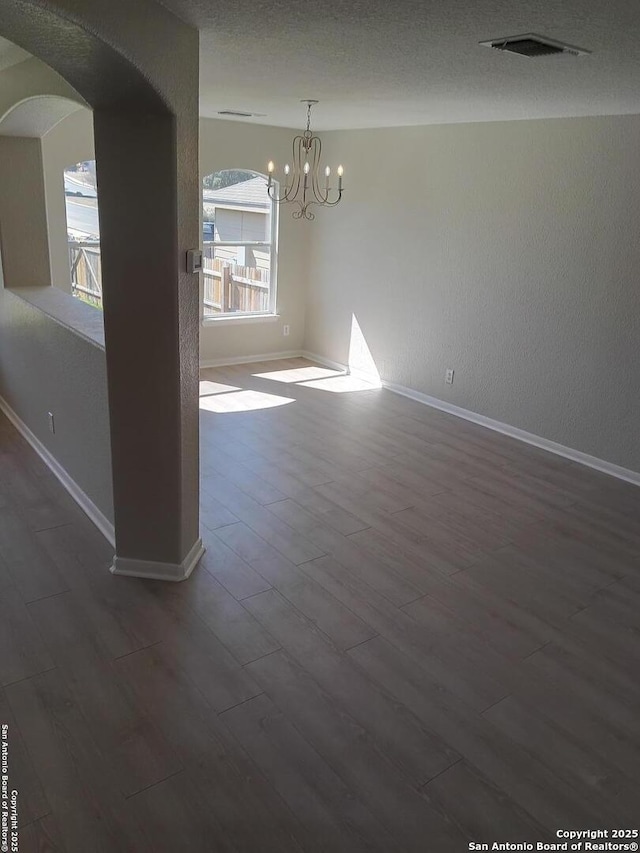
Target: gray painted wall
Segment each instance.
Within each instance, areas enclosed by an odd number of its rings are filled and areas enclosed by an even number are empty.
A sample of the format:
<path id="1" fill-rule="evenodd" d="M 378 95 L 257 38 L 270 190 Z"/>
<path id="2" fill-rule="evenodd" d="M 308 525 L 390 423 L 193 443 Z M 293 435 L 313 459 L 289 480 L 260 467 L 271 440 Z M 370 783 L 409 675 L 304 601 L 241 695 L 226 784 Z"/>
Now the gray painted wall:
<path id="1" fill-rule="evenodd" d="M 640 471 L 640 169 L 640 116 L 457 125 L 323 134 L 327 162 L 345 164 L 345 197 L 340 207 L 320 213 L 314 225 L 310 259 L 305 348 L 335 360 L 347 361 L 352 317 L 356 316 L 381 377 L 636 471 Z M 455 368 L 454 385 L 444 385 L 445 368 Z"/>
<path id="2" fill-rule="evenodd" d="M 50 273 L 41 145 L 40 139 L 0 136 L 0 247 L 2 251 L 5 283 L 7 287 L 49 285 Z"/>
<path id="3" fill-rule="evenodd" d="M 61 325 L 46 314 L 10 291 L 0 289 L 0 395 L 63 467 L 69 475 L 109 520 L 113 523 L 113 507 L 108 407 L 106 389 L 106 363 L 104 350 Z M 48 432 L 48 411 L 54 413 L 56 433 Z"/>
<path id="4" fill-rule="evenodd" d="M 32 294 L 34 284 L 47 295 L 50 276 L 40 139 L 0 137 L 0 243 L 4 281 L 0 278 L 0 395 L 65 469 L 71 477 L 109 520 L 113 522 L 113 509 L 109 420 L 106 391 L 106 366 L 104 349 L 60 324 L 45 312 L 19 297 L 20 290 Z M 96 311 L 74 299 L 72 304 L 74 323 L 79 327 L 84 323 L 89 330 Z M 56 434 L 49 433 L 47 414 L 50 410 L 55 416 Z M 15 287 L 16 295 L 3 287 Z M 58 294 L 61 300 L 73 298 Z"/>
<path id="5" fill-rule="evenodd" d="M 290 209 L 282 208 L 280 215 L 278 282 L 278 321 L 215 322 L 200 328 L 200 357 L 203 362 L 290 350 L 299 350 L 303 345 L 309 237 L 313 227 L 310 223 L 293 221 Z M 87 110 L 80 110 L 61 122 L 42 139 L 47 209 L 53 284 L 62 289 L 70 291 L 70 284 L 62 172 L 66 165 L 94 157 L 92 114 Z M 270 156 L 282 165 L 290 155 L 290 146 L 294 131 L 220 120 L 200 119 L 200 173 L 202 177 L 216 171 L 231 168 L 243 168 L 264 173 Z M 283 324 L 290 325 L 290 336 L 283 337 Z"/>

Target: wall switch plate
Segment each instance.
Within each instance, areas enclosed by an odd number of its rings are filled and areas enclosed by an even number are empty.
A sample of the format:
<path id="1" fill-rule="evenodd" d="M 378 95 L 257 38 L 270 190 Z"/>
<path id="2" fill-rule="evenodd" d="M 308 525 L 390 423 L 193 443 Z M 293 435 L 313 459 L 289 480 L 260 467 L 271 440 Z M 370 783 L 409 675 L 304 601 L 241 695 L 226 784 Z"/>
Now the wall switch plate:
<path id="1" fill-rule="evenodd" d="M 55 434 L 55 425 L 54 416 L 52 412 L 48 412 L 48 419 L 49 429 L 52 434 Z"/>
<path id="2" fill-rule="evenodd" d="M 446 369 L 445 374 L 445 380 L 446 384 L 452 385 L 454 380 L 454 369 Z"/>
<path id="3" fill-rule="evenodd" d="M 192 249 L 187 251 L 186 255 L 187 259 L 187 272 L 190 274 L 194 274 L 202 271 L 203 265 L 202 251 L 198 249 Z"/>
<path id="4" fill-rule="evenodd" d="M 283 325 L 283 336 L 289 336 L 290 332 L 290 327 L 288 324 L 284 324 L 286 325 Z"/>

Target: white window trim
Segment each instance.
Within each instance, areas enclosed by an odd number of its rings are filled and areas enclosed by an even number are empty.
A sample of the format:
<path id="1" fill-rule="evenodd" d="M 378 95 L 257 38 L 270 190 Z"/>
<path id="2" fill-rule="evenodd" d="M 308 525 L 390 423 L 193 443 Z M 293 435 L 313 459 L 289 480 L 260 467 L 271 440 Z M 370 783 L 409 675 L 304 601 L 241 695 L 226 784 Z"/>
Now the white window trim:
<path id="1" fill-rule="evenodd" d="M 262 313 L 223 313 L 215 315 L 204 315 L 204 305 L 201 304 L 202 317 L 201 326 L 218 324 L 225 325 L 229 323 L 234 324 L 256 322 L 272 322 L 277 320 L 281 317 L 277 312 L 279 219 L 279 205 L 272 201 L 270 215 L 270 242 L 252 241 L 241 242 L 229 241 L 202 241 L 202 245 L 226 246 L 245 245 L 268 246 L 270 250 L 270 270 L 269 311 Z M 201 188 L 201 207 L 205 204 Z M 258 177 L 268 177 L 257 172 L 253 173 Z M 276 182 L 271 182 L 275 184 L 275 193 L 278 194 L 278 186 Z M 206 274 L 202 272 L 203 282 Z"/>
<path id="2" fill-rule="evenodd" d="M 260 314 L 256 313 L 245 314 L 239 313 L 228 313 L 225 314 L 203 316 L 202 326 L 215 325 L 240 324 L 243 323 L 265 323 L 278 321 L 282 315 L 275 313 L 264 313 Z"/>

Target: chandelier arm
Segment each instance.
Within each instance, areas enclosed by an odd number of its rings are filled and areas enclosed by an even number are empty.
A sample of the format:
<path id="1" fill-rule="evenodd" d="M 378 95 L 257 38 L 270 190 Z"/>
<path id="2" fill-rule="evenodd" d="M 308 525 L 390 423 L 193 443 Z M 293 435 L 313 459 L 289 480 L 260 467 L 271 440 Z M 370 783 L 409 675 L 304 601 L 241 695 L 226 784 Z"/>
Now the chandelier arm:
<path id="1" fill-rule="evenodd" d="M 274 202 L 280 204 L 290 202 L 294 200 L 298 192 L 300 180 L 300 170 L 296 168 L 296 143 L 298 143 L 298 148 L 301 148 L 302 136 L 295 136 L 292 145 L 293 155 L 293 170 L 291 186 L 287 189 L 285 184 L 285 190 L 279 197 L 276 193 L 274 184 L 267 188 L 267 194 Z"/>
<path id="2" fill-rule="evenodd" d="M 340 201 L 342 197 L 343 190 L 340 190 L 337 198 L 333 201 L 309 201 L 305 207 L 308 207 L 314 204 L 321 206 L 330 207 L 336 206 Z"/>
<path id="3" fill-rule="evenodd" d="M 301 175 L 300 168 L 300 152 L 302 145 L 302 136 L 298 135 L 294 137 L 292 145 L 292 169 L 293 169 L 291 186 L 284 199 L 285 202 L 290 202 L 295 200 L 299 192 Z"/>
<path id="4" fill-rule="evenodd" d="M 318 175 L 321 157 L 321 140 L 317 137 L 313 137 L 313 194 L 315 203 L 323 204 L 323 195 L 319 185 L 319 175 Z"/>
<path id="5" fill-rule="evenodd" d="M 342 195 L 343 190 L 340 190 L 337 198 L 333 201 L 329 201 L 323 202 L 324 206 L 328 206 L 330 207 L 335 206 L 340 202 Z"/>
<path id="6" fill-rule="evenodd" d="M 293 160 L 291 170 L 291 185 L 287 174 L 283 192 L 278 197 L 271 175 L 274 166 L 272 164 L 267 189 L 269 197 L 276 203 L 293 203 L 297 208 L 293 213 L 294 219 L 315 220 L 315 213 L 310 209 L 313 205 L 328 206 L 332 207 L 338 204 L 342 197 L 342 175 L 340 166 L 338 177 L 337 197 L 332 201 L 329 200 L 334 190 L 329 185 L 329 172 L 326 177 L 324 190 L 321 185 L 320 169 L 322 156 L 322 144 L 320 138 L 314 135 L 311 129 L 311 111 L 313 104 L 318 102 L 308 101 L 306 129 L 300 134 L 294 137 L 292 145 Z"/>

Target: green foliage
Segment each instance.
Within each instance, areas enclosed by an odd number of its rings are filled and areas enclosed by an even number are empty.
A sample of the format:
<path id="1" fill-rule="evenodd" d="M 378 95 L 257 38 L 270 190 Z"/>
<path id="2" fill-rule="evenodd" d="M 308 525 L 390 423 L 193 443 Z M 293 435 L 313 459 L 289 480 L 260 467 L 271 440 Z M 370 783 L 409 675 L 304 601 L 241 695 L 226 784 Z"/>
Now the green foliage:
<path id="1" fill-rule="evenodd" d="M 244 170 L 224 170 L 206 176 L 203 180 L 203 185 L 205 189 L 210 189 L 215 190 L 220 189 L 249 180 L 255 177 L 255 173 Z"/>

